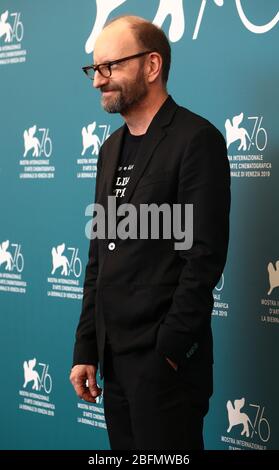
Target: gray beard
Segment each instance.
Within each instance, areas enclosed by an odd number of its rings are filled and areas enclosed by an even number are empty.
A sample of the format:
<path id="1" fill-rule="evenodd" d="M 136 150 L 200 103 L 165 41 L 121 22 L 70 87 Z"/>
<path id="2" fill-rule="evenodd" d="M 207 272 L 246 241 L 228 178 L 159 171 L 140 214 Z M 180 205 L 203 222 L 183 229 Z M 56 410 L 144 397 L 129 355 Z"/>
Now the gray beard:
<path id="1" fill-rule="evenodd" d="M 122 114 L 127 112 L 130 109 L 139 103 L 147 94 L 147 89 L 145 85 L 140 85 L 142 86 L 137 86 L 136 90 L 134 90 L 134 94 L 130 93 L 130 96 L 126 97 L 120 89 L 120 92 L 114 100 L 108 101 L 106 104 L 102 98 L 102 105 L 105 111 L 109 113 L 118 113 Z"/>
<path id="2" fill-rule="evenodd" d="M 105 111 L 109 113 L 121 113 L 126 108 L 127 104 L 123 98 L 122 93 L 122 91 L 115 99 L 105 103 L 103 99 L 102 100 L 102 105 Z"/>

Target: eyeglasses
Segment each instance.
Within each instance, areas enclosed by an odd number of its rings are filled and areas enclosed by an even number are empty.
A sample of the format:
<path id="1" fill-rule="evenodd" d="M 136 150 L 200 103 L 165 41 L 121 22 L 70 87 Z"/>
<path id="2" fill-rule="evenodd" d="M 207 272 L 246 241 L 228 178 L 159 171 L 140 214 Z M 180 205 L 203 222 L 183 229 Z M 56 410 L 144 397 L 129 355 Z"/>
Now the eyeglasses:
<path id="1" fill-rule="evenodd" d="M 92 65 L 82 67 L 82 69 L 87 76 L 92 80 L 94 79 L 94 75 L 97 70 L 103 77 L 108 78 L 110 77 L 112 73 L 111 66 L 125 61 L 140 57 L 147 54 L 148 54 L 154 51 L 144 51 L 146 52 L 141 52 L 134 55 L 129 56 L 119 59 L 107 62 L 97 65 L 92 64 Z"/>

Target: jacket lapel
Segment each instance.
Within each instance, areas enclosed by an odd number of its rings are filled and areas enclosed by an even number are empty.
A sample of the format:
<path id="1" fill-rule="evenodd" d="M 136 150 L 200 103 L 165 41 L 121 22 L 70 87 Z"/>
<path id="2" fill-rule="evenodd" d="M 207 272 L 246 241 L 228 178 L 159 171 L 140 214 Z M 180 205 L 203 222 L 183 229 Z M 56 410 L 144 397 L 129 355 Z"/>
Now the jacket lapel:
<path id="1" fill-rule="evenodd" d="M 133 170 L 124 196 L 121 200 L 121 204 L 127 203 L 130 201 L 134 191 L 150 160 L 156 148 L 166 135 L 166 128 L 171 121 L 178 107 L 170 95 L 168 97 L 152 120 L 146 133 L 141 142 L 136 161 L 135 169 Z M 122 147 L 122 140 L 124 135 L 126 124 L 124 124 L 116 133 L 114 137 L 114 141 L 111 143 L 109 151 L 110 155 L 107 155 L 107 168 L 105 169 L 106 175 L 106 181 L 104 194 L 105 198 L 112 194 L 114 178 L 118 164 Z"/>
<path id="2" fill-rule="evenodd" d="M 110 146 L 106 156 L 105 181 L 105 189 L 104 196 L 106 199 L 108 195 L 112 195 L 113 184 L 118 164 L 120 158 L 120 154 L 122 149 L 122 142 L 125 131 L 125 123 L 122 127 L 117 130 L 113 137 L 113 141 Z"/>

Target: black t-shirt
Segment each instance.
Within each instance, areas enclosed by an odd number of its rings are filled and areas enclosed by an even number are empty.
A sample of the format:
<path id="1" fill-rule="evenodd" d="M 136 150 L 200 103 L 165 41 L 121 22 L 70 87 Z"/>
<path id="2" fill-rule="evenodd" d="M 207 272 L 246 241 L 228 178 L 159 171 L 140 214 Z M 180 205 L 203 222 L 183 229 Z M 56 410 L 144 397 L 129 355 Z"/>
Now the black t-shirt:
<path id="1" fill-rule="evenodd" d="M 130 133 L 128 127 L 126 129 L 123 140 L 121 153 L 119 159 L 118 164 L 114 178 L 113 189 L 112 195 L 115 195 L 117 208 L 120 203 L 121 205 L 121 200 L 124 196 L 127 190 L 132 171 L 134 170 L 136 163 L 136 158 L 140 144 L 144 135 L 133 135 Z"/>
<path id="2" fill-rule="evenodd" d="M 132 171 L 134 170 L 136 163 L 136 158 L 139 148 L 141 142 L 144 135 L 133 135 L 130 133 L 127 127 L 123 138 L 122 147 L 121 153 L 119 157 L 118 164 L 114 178 L 113 189 L 112 193 L 116 198 L 116 208 L 121 204 L 121 200 L 124 196 L 128 186 Z M 110 341 L 106 333 L 106 342 L 110 344 Z"/>

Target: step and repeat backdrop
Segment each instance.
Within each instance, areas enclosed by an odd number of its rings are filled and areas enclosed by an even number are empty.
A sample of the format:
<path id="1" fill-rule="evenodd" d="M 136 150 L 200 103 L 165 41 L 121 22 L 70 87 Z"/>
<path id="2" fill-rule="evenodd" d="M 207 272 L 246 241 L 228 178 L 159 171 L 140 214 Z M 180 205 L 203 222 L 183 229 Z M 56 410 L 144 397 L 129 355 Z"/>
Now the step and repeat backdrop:
<path id="1" fill-rule="evenodd" d="M 168 90 L 177 102 L 212 121 L 226 137 L 232 180 L 231 234 L 227 265 L 214 292 L 215 302 L 212 317 L 215 345 L 215 390 L 205 424 L 205 444 L 207 449 L 279 449 L 279 379 L 278 368 L 279 346 L 279 234 L 278 211 L 279 204 L 278 61 L 279 1 L 274 0 L 83 0 L 77 3 L 73 0 L 0 0 L 0 106 L 1 114 L 0 137 L 0 316 L 1 328 L 0 448 L 8 449 L 109 449 L 102 397 L 93 405 L 78 399 L 69 381 L 75 330 L 80 314 L 84 275 L 89 245 L 86 228 L 92 219 L 97 161 L 100 146 L 122 123 L 121 116 L 105 114 L 100 105 L 100 94 L 82 72 L 81 66 L 91 64 L 95 40 L 107 19 L 126 13 L 143 16 L 163 28 L 170 40 L 172 48 L 172 65 Z"/>

